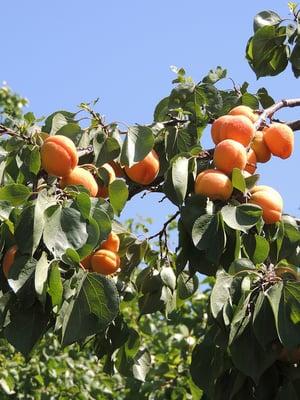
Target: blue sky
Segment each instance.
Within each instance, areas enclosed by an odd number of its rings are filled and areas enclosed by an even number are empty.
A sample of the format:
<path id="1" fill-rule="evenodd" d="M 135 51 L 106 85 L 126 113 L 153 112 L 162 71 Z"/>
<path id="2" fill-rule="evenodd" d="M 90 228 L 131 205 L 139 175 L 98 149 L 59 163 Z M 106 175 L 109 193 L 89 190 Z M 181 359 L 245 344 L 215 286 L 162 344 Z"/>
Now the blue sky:
<path id="1" fill-rule="evenodd" d="M 30 108 L 37 116 L 46 115 L 58 109 L 76 110 L 77 104 L 100 97 L 98 109 L 110 121 L 122 121 L 128 124 L 151 122 L 155 104 L 170 92 L 173 74 L 170 70 L 170 65 L 183 66 L 197 81 L 210 69 L 220 65 L 228 69 L 229 75 L 238 83 L 249 81 L 251 90 L 266 86 L 275 99 L 300 97 L 300 82 L 293 77 L 290 69 L 277 77 L 256 80 L 244 57 L 245 44 L 252 32 L 252 23 L 255 13 L 265 9 L 273 9 L 283 16 L 288 16 L 287 1 L 261 0 L 241 1 L 231 0 L 215 2 L 192 0 L 186 2 L 165 0 L 139 1 L 135 0 L 115 1 L 87 0 L 83 1 L 33 0 L 22 1 L 4 0 L 1 5 L 1 58 L 0 81 L 5 80 L 14 90 L 30 99 Z M 300 157 L 300 131 L 296 136 L 296 149 L 292 158 L 287 160 L 275 159 L 259 168 L 262 184 L 269 184 L 281 192 L 287 212 L 299 216 L 300 191 L 296 188 Z M 126 208 L 124 216 L 147 215 L 155 218 L 154 232 L 160 226 L 164 218 L 172 209 L 169 202 L 158 203 L 159 196 L 148 195 L 144 200 L 137 200 Z M 300 117 L 299 108 L 288 112 L 282 112 L 277 116 L 288 119 Z M 231 87 L 229 79 L 224 85 Z"/>

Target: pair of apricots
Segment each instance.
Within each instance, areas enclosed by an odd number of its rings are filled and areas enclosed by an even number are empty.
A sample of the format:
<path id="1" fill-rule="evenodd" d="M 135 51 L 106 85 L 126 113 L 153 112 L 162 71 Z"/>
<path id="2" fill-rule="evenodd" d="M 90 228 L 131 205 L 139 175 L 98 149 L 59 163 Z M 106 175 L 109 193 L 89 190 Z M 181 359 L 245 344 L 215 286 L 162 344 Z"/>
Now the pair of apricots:
<path id="1" fill-rule="evenodd" d="M 111 232 L 108 237 L 100 246 L 100 248 L 82 260 L 81 264 L 85 269 L 100 273 L 104 275 L 110 275 L 114 273 L 119 269 L 120 265 L 120 258 L 118 254 L 120 244 L 120 240 L 117 234 Z"/>
<path id="2" fill-rule="evenodd" d="M 114 273 L 119 269 L 120 263 L 120 258 L 117 254 L 119 250 L 120 240 L 117 234 L 111 232 L 106 240 L 101 244 L 100 248 L 82 260 L 81 263 L 84 269 L 90 270 L 105 275 L 110 275 Z M 11 267 L 14 262 L 18 249 L 17 245 L 12 245 L 6 252 L 3 258 L 2 265 L 4 276 L 8 279 L 9 272 Z"/>
<path id="3" fill-rule="evenodd" d="M 257 162 L 265 163 L 270 160 L 272 155 L 285 159 L 292 155 L 294 144 L 294 134 L 290 127 L 282 123 L 273 123 L 269 126 L 265 127 L 262 131 L 256 131 L 255 123 L 260 116 L 249 107 L 241 105 L 234 108 L 226 115 L 220 117 L 213 122 L 211 129 L 211 133 L 215 146 L 213 159 L 215 168 L 206 170 L 198 174 L 195 183 L 195 192 L 208 197 L 212 200 L 219 200 L 226 201 L 232 196 L 233 188 L 230 176 L 234 168 L 239 168 L 245 177 L 252 175 L 256 170 L 256 166 Z M 266 224 L 275 223 L 281 219 L 283 205 L 283 201 L 279 193 L 274 189 L 268 186 L 263 185 L 253 187 L 250 191 L 250 196 L 249 203 L 255 204 L 261 207 L 263 212 L 262 216 Z"/>
<path id="4" fill-rule="evenodd" d="M 67 185 L 82 185 L 87 189 L 92 197 L 108 197 L 108 189 L 106 185 L 98 184 L 93 174 L 88 170 L 78 165 L 78 157 L 76 147 L 72 140 L 62 135 L 57 135 L 53 136 L 48 136 L 41 147 L 41 158 L 42 168 L 50 175 L 60 177 L 60 186 L 63 190 Z M 126 166 L 124 167 L 126 175 L 134 182 L 144 185 L 150 184 L 156 177 L 159 171 L 159 160 L 156 152 L 152 149 L 144 159 L 130 167 Z M 116 176 L 123 177 L 124 175 L 122 168 L 114 162 L 106 163 L 102 166 L 106 171 L 108 175 L 108 184 L 112 183 L 116 178 Z"/>

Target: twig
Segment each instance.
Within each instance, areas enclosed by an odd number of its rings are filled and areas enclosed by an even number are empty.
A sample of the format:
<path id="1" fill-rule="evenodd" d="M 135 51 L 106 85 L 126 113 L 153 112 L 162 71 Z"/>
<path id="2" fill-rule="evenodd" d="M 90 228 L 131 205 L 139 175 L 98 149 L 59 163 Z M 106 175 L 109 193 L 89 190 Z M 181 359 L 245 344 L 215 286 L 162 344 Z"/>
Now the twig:
<path id="1" fill-rule="evenodd" d="M 255 124 L 255 128 L 258 129 L 262 127 L 266 124 L 266 119 L 268 118 L 272 118 L 274 114 L 278 111 L 283 108 L 290 108 L 300 106 L 300 98 L 297 98 L 293 99 L 288 99 L 282 100 L 265 109 L 261 114 L 258 120 Z M 298 127 L 298 124 L 294 124 L 294 126 Z"/>
<path id="2" fill-rule="evenodd" d="M 180 216 L 180 210 L 178 210 L 175 214 L 170 217 L 164 224 L 161 230 L 155 234 L 147 238 L 147 240 L 150 240 L 156 237 L 162 238 L 162 237 L 166 232 L 168 226 L 172 221 L 176 219 L 179 214 Z"/>

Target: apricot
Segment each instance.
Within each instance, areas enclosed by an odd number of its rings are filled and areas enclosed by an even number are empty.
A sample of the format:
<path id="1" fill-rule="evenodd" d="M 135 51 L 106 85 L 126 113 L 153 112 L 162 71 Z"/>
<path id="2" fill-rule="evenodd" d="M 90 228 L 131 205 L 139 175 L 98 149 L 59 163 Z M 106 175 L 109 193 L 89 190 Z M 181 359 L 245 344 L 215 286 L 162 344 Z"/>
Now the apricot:
<path id="1" fill-rule="evenodd" d="M 275 156 L 285 159 L 291 156 L 294 146 L 294 133 L 292 129 L 288 125 L 281 123 L 272 123 L 270 126 L 264 129 L 264 140 L 271 153 Z"/>
<path id="2" fill-rule="evenodd" d="M 262 217 L 266 224 L 271 224 L 280 221 L 282 213 L 283 205 L 283 201 L 281 195 L 274 189 L 268 186 L 264 185 L 260 185 L 252 188 L 250 192 L 251 196 L 249 203 L 257 205 L 261 207 L 263 212 Z"/>
<path id="3" fill-rule="evenodd" d="M 251 147 L 254 151 L 256 155 L 257 162 L 264 163 L 268 162 L 269 161 L 271 157 L 271 153 L 268 147 L 265 142 L 264 137 L 264 130 L 262 131 L 256 131 L 255 135 L 251 144 Z"/>
<path id="4" fill-rule="evenodd" d="M 208 197 L 212 200 L 222 200 L 224 201 L 229 199 L 232 193 L 233 189 L 232 183 L 226 174 L 219 170 L 215 169 L 208 169 L 198 174 L 195 181 L 195 193 Z"/>
<path id="5" fill-rule="evenodd" d="M 103 249 L 101 249 L 96 251 L 93 255 L 91 259 L 91 264 L 93 272 L 97 272 L 105 275 L 109 275 L 115 273 L 118 269 L 120 265 L 120 257 L 115 253 L 109 250 Z"/>
<path id="6" fill-rule="evenodd" d="M 216 144 L 220 143 L 222 139 L 221 140 L 220 134 L 222 125 L 223 125 L 228 118 L 228 115 L 223 115 L 215 120 L 212 125 L 211 128 L 211 134 L 213 142 Z"/>
<path id="7" fill-rule="evenodd" d="M 214 151 L 214 163 L 217 169 L 222 171 L 227 174 L 230 174 L 234 168 L 238 168 L 242 170 L 245 168 L 247 161 L 247 155 L 245 147 L 242 144 L 231 139 L 225 139 L 219 143 L 216 147 Z"/>
<path id="8" fill-rule="evenodd" d="M 228 139 L 232 139 L 240 143 L 246 147 L 250 144 L 254 136 L 255 132 L 254 124 L 246 117 L 242 115 L 234 115 L 232 116 L 228 116 L 228 118 L 221 127 L 220 132 L 220 136 L 221 140 Z"/>
<path id="9" fill-rule="evenodd" d="M 242 115 L 248 117 L 253 123 L 257 121 L 259 117 L 259 115 L 253 111 L 254 110 L 249 107 L 244 105 L 239 105 L 230 110 L 229 115 Z"/>
<path id="10" fill-rule="evenodd" d="M 8 278 L 9 272 L 11 267 L 14 262 L 16 254 L 18 250 L 18 249 L 17 245 L 13 245 L 7 250 L 4 256 L 2 264 L 3 272 L 6 278 Z"/>
<path id="11" fill-rule="evenodd" d="M 109 250 L 117 253 L 119 251 L 120 241 L 120 240 L 117 234 L 113 232 L 111 232 L 108 237 L 103 243 L 102 241 L 100 248 L 103 249 Z"/>
<path id="12" fill-rule="evenodd" d="M 108 175 L 108 184 L 112 183 L 116 178 L 115 172 L 113 168 L 110 164 L 106 163 L 100 167 L 105 169 Z M 108 186 L 104 184 L 98 184 L 98 188 L 97 197 L 107 198 L 108 196 Z"/>
<path id="13" fill-rule="evenodd" d="M 155 150 L 151 150 L 145 158 L 132 166 L 131 167 L 125 166 L 125 171 L 128 177 L 133 181 L 142 185 L 148 185 L 154 181 L 157 176 L 159 172 L 160 165 L 158 156 Z"/>
<path id="14" fill-rule="evenodd" d="M 226 115 L 225 118 L 221 117 L 216 120 L 213 124 L 212 129 L 212 137 L 216 145 L 223 140 L 227 139 L 231 139 L 236 141 L 247 147 L 253 139 L 255 132 L 254 124 L 250 121 L 248 117 L 241 115 Z"/>
<path id="15" fill-rule="evenodd" d="M 72 140 L 64 136 L 60 135 L 53 136 L 48 136 L 41 147 L 41 164 L 43 169 L 50 175 L 61 177 L 70 174 L 73 169 L 77 166 L 78 162 L 78 158 L 77 151 L 75 145 Z"/>
<path id="16" fill-rule="evenodd" d="M 83 168 L 79 167 L 75 167 L 72 172 L 68 175 L 63 177 L 62 178 L 60 182 L 60 186 L 63 190 L 66 186 L 71 185 L 81 185 L 85 187 L 89 192 L 91 197 L 96 197 L 98 190 L 98 186 L 96 181 L 93 175 L 87 170 Z"/>
<path id="17" fill-rule="evenodd" d="M 257 162 L 256 153 L 252 150 L 254 149 L 249 149 L 248 153 L 247 154 L 247 161 L 246 166 L 244 170 L 250 173 L 251 175 L 254 174 L 257 168 Z"/>

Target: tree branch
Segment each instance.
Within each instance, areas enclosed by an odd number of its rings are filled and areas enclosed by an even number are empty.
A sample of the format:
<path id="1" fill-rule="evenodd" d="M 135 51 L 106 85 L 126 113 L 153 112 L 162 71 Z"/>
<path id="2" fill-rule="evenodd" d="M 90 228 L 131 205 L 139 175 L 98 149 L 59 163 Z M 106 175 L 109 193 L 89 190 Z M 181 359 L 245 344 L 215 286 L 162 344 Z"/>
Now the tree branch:
<path id="1" fill-rule="evenodd" d="M 258 120 L 255 124 L 255 128 L 258 129 L 264 126 L 267 118 L 272 118 L 273 115 L 278 111 L 283 108 L 290 108 L 300 106 L 300 98 L 297 98 L 293 99 L 285 99 L 280 101 L 265 109 L 261 114 Z M 293 123 L 292 122 L 292 126 L 296 127 L 298 131 L 298 124 L 293 125 Z M 294 129 L 291 127 L 293 130 L 297 130 L 295 129 Z"/>
<path id="2" fill-rule="evenodd" d="M 164 224 L 161 230 L 155 234 L 147 238 L 147 240 L 150 240 L 158 236 L 160 241 L 165 233 L 166 235 L 166 231 L 168 226 L 172 221 L 176 219 L 179 214 L 180 216 L 180 210 L 178 210 L 175 214 L 170 217 Z"/>

